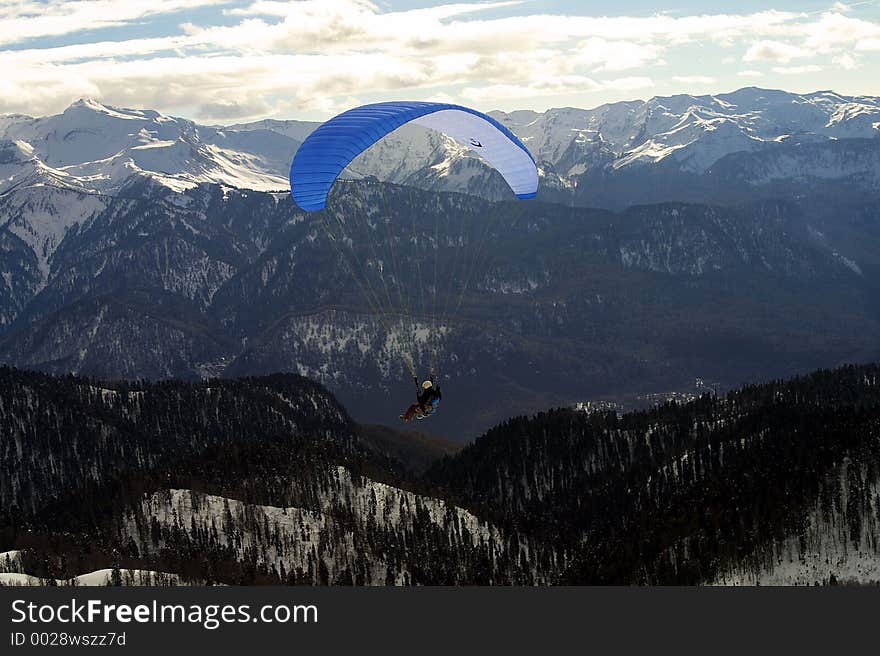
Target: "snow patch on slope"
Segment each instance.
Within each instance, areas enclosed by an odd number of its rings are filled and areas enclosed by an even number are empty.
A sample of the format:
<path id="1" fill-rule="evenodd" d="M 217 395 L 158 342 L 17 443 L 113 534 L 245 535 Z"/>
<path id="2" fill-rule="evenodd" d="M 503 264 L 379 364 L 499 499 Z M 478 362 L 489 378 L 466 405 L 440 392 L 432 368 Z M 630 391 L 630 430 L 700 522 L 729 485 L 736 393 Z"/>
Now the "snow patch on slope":
<path id="1" fill-rule="evenodd" d="M 873 543 L 870 536 L 880 533 L 880 480 L 875 482 L 865 490 L 868 507 L 861 525 L 857 526 L 847 520 L 847 506 L 849 502 L 846 483 L 842 486 L 843 492 L 840 498 L 832 500 L 831 508 L 823 508 L 820 499 L 809 513 L 801 535 L 788 537 L 780 544 L 773 545 L 771 554 L 756 567 L 746 565 L 721 574 L 713 581 L 712 585 L 799 585 L 828 584 L 833 578 L 840 583 L 855 582 L 865 584 L 880 584 L 880 545 Z M 846 470 L 842 466 L 840 475 L 846 480 Z"/>
<path id="2" fill-rule="evenodd" d="M 113 585 L 114 573 L 112 569 L 107 568 L 84 574 L 68 579 L 46 579 L 23 573 L 0 573 L 0 585 L 25 587 L 42 586 L 71 586 L 100 587 Z M 120 569 L 119 574 L 119 584 L 125 586 L 176 586 L 187 585 L 177 574 L 149 570 L 133 569 Z"/>
<path id="3" fill-rule="evenodd" d="M 473 546 L 493 544 L 497 553 L 502 554 L 505 538 L 499 529 L 465 510 L 438 499 L 423 496 L 352 474 L 347 468 L 339 466 L 336 470 L 332 487 L 320 495 L 317 508 L 281 507 L 252 504 L 189 490 L 173 489 L 152 494 L 144 500 L 141 509 L 145 515 L 163 527 L 188 533 L 194 527 L 200 535 L 209 535 L 224 547 L 234 549 L 241 559 L 247 554 L 255 555 L 260 563 L 275 570 L 314 572 L 319 560 L 327 570 L 331 585 L 345 572 L 355 571 L 354 562 L 369 568 L 371 581 L 387 581 L 391 575 L 394 584 L 403 584 L 410 573 L 405 567 L 393 570 L 382 552 L 364 554 L 365 545 L 355 544 L 353 532 L 346 529 L 346 523 L 352 521 L 384 531 L 412 530 L 415 518 L 427 519 L 439 529 L 450 531 Z M 266 526 L 276 536 L 269 545 L 258 539 L 259 531 Z M 130 523 L 123 530 L 135 539 L 139 534 L 137 527 Z M 142 550 L 156 548 L 150 544 L 140 544 Z"/>
<path id="4" fill-rule="evenodd" d="M 56 250 L 70 230 L 87 222 L 108 207 L 108 199 L 100 196 L 80 193 L 53 187 L 31 187 L 3 197 L 0 201 L 0 216 L 10 217 L 3 227 L 23 241 L 30 247 L 36 257 L 43 284 L 49 280 L 51 259 Z"/>

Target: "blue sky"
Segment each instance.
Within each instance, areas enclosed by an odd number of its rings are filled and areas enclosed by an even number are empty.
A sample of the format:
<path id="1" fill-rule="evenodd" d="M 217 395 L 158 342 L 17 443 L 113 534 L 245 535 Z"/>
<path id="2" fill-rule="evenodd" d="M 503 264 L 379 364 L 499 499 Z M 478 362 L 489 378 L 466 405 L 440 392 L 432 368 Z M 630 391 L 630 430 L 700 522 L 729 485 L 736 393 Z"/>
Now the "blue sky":
<path id="1" fill-rule="evenodd" d="M 718 93 L 752 85 L 802 92 L 829 88 L 844 94 L 880 95 L 880 2 L 647 2 L 591 2 L 559 0 L 425 2 L 421 0 L 260 0 L 249 2 L 218 0 L 0 0 L 0 113 L 48 114 L 58 112 L 79 97 L 93 97 L 113 106 L 144 107 L 217 124 L 268 118 L 322 119 L 358 103 L 398 98 L 454 101 L 486 110 L 543 109 L 562 106 L 594 107 L 606 102 L 679 93 Z"/>

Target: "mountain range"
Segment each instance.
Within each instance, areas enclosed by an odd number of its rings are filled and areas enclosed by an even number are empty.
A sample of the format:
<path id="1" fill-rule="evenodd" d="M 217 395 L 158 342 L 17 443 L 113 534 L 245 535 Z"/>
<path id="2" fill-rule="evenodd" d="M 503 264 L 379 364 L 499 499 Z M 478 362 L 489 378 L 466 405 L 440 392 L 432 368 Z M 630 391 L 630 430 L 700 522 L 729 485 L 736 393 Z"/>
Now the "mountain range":
<path id="1" fill-rule="evenodd" d="M 474 249 L 477 235 L 434 233 L 489 218 L 481 269 L 453 315 L 445 318 L 440 373 L 446 391 L 443 412 L 431 421 L 431 430 L 465 441 L 512 414 L 599 398 L 640 404 L 646 395 L 691 389 L 698 378 L 724 389 L 749 381 L 880 357 L 878 152 L 879 99 L 822 92 L 804 94 L 749 88 L 716 96 L 681 96 L 607 105 L 591 110 L 494 113 L 533 150 L 542 170 L 540 201 L 512 202 L 499 175 L 453 141 L 415 127 L 398 130 L 358 158 L 334 191 L 326 217 L 352 224 L 365 261 L 379 263 L 365 246 L 382 242 L 384 229 L 400 247 L 399 286 L 413 286 L 417 263 L 427 257 L 453 258 L 455 249 L 433 249 L 437 236 Z M 316 124 L 270 120 L 226 127 L 204 126 L 149 110 L 122 109 L 83 99 L 55 117 L 0 117 L 0 361 L 50 372 L 95 375 L 105 379 L 234 376 L 290 371 L 311 377 L 330 387 L 360 421 L 391 422 L 413 394 L 400 347 L 429 317 L 417 315 L 409 324 L 378 317 L 355 284 L 319 220 L 297 210 L 285 190 L 290 157 Z M 374 208 L 382 207 L 384 226 L 370 223 Z M 411 235 L 400 228 L 417 215 L 419 225 Z M 411 346 L 426 367 L 425 343 Z"/>
<path id="2" fill-rule="evenodd" d="M 876 153 L 866 143 L 864 156 L 848 162 L 832 144 L 843 140 L 851 145 L 880 136 L 880 97 L 845 96 L 829 91 L 801 94 L 751 87 L 712 96 L 682 95 L 608 104 L 592 109 L 567 108 L 490 114 L 522 139 L 539 163 L 545 188 L 589 202 L 594 196 L 589 186 L 600 177 L 658 165 L 686 174 L 703 175 L 733 164 L 721 161 L 736 153 L 735 162 L 749 154 L 761 167 L 743 174 L 743 181 L 755 185 L 785 179 L 857 177 L 875 185 L 878 179 Z M 272 120 L 223 127 L 205 126 L 152 111 L 111 107 L 92 99 L 79 100 L 58 116 L 35 118 L 18 115 L 0 116 L 2 183 L 0 192 L 36 178 L 94 193 L 118 193 L 133 176 L 149 177 L 178 191 L 205 182 L 263 191 L 288 189 L 289 166 L 297 147 L 320 123 Z M 433 190 L 473 193 L 494 200 L 506 197 L 504 186 L 476 154 L 444 135 L 414 125 L 402 127 L 359 156 L 348 169 L 348 177 L 366 177 Z"/>
<path id="3" fill-rule="evenodd" d="M 492 113 L 526 142 L 540 164 L 540 198 L 515 202 L 498 174 L 456 142 L 416 127 L 399 129 L 352 162 L 320 216 L 299 211 L 286 191 L 289 160 L 316 123 L 269 120 L 234 126 L 206 126 L 146 109 L 116 108 L 85 98 L 55 117 L 0 116 L 0 364 L 0 427 L 0 584 L 148 584 L 864 584 L 880 582 L 880 369 L 842 363 L 880 361 L 880 98 L 746 88 L 727 95 L 662 97 L 582 109 Z M 452 272 L 430 286 L 452 311 L 378 311 L 370 284 L 389 281 L 400 290 L 422 289 L 425 262 Z M 414 430 L 400 431 L 395 418 L 415 397 L 408 358 L 421 374 L 434 364 L 444 396 L 439 412 Z"/>

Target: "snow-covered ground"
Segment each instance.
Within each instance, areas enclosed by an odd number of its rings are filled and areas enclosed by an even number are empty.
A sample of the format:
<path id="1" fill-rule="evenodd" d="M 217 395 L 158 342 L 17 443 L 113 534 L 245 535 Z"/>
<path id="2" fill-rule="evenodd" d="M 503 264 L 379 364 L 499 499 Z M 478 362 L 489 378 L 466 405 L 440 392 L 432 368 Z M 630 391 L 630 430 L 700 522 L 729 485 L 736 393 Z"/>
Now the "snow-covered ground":
<path id="1" fill-rule="evenodd" d="M 202 536 L 209 536 L 222 546 L 235 549 L 240 558 L 255 557 L 258 562 L 278 571 L 292 572 L 298 569 L 315 577 L 316 568 L 323 562 L 331 584 L 345 573 L 367 567 L 372 582 L 403 584 L 411 574 L 403 563 L 392 566 L 383 550 L 357 540 L 355 533 L 347 527 L 350 521 L 358 522 L 363 530 L 384 531 L 396 535 L 412 530 L 415 521 L 428 521 L 448 533 L 451 544 L 462 544 L 468 548 L 492 546 L 493 558 L 505 548 L 506 538 L 498 528 L 467 511 L 442 500 L 420 495 L 352 474 L 347 468 L 336 467 L 332 487 L 321 494 L 317 508 L 281 507 L 251 504 L 232 499 L 185 490 L 175 489 L 155 493 L 146 498 L 141 509 L 145 515 L 164 527 Z M 142 530 L 130 519 L 124 531 L 145 552 L 157 547 L 142 538 Z M 528 551 L 528 546 L 522 542 L 519 548 Z M 267 539 L 267 530 L 273 539 Z"/>
<path id="2" fill-rule="evenodd" d="M 772 553 L 758 562 L 748 561 L 737 568 L 720 574 L 711 584 L 716 585 L 800 585 L 827 584 L 833 580 L 841 583 L 880 584 L 880 544 L 875 543 L 873 537 L 880 534 L 880 481 L 875 481 L 865 492 L 869 507 L 866 512 L 860 514 L 862 519 L 857 536 L 847 518 L 847 495 L 843 494 L 825 512 L 818 501 L 808 516 L 802 535 L 789 537 L 780 544 L 775 545 Z M 847 476 L 843 470 L 841 476 Z"/>
<path id="3" fill-rule="evenodd" d="M 11 586 L 76 586 L 95 587 L 112 585 L 114 576 L 113 570 L 108 568 L 98 570 L 77 576 L 70 579 L 45 579 L 27 574 L 15 572 L 11 573 L 0 573 L 0 585 Z M 120 569 L 119 574 L 119 584 L 129 586 L 172 586 L 187 585 L 176 574 L 136 569 Z"/>
<path id="4" fill-rule="evenodd" d="M 0 219 L 4 227 L 27 244 L 35 255 L 42 283 L 46 283 L 49 277 L 52 256 L 69 231 L 86 223 L 108 207 L 110 199 L 96 194 L 84 193 L 52 186 L 22 188 L 15 193 L 0 197 Z"/>
<path id="5" fill-rule="evenodd" d="M 101 569 L 79 575 L 69 579 L 45 579 L 25 572 L 22 560 L 23 552 L 19 550 L 0 552 L 0 585 L 11 586 L 41 586 L 45 585 L 62 586 L 106 586 L 114 583 L 114 570 L 110 568 Z M 177 574 L 149 570 L 135 569 L 119 569 L 117 584 L 132 586 L 169 586 L 186 585 Z"/>

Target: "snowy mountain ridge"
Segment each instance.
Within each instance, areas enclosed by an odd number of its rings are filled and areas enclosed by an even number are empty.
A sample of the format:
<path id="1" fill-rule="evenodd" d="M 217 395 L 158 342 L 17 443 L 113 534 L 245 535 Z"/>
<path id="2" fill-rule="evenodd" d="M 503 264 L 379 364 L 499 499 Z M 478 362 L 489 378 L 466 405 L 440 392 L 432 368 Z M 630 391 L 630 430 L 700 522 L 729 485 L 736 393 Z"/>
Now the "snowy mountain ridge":
<path id="1" fill-rule="evenodd" d="M 48 183 L 84 191 L 118 194 L 133 177 L 149 177 L 179 192 L 207 181 L 246 189 L 277 190 L 287 187 L 287 175 L 279 173 L 289 166 L 289 155 L 300 143 L 282 134 L 259 129 L 238 132 L 198 125 L 188 120 L 165 116 L 155 111 L 109 107 L 91 99 L 81 99 L 58 115 L 38 118 L 16 116 L 0 119 L 0 193 L 22 184 Z"/>
<path id="2" fill-rule="evenodd" d="M 681 95 L 607 104 L 591 109 L 563 108 L 538 111 L 491 112 L 493 116 L 517 134 L 528 146 L 540 164 L 544 184 L 563 189 L 575 187 L 579 176 L 598 171 L 613 173 L 634 167 L 670 163 L 683 172 L 703 174 L 726 155 L 759 151 L 783 144 L 811 144 L 850 139 L 873 139 L 880 135 L 880 97 L 846 96 L 829 91 L 799 94 L 750 87 L 723 94 L 697 96 Z M 299 145 L 319 122 L 267 120 L 214 128 L 146 109 L 115 108 L 91 99 L 81 99 L 58 115 L 36 118 L 19 115 L 0 116 L 0 193 L 22 184 L 50 184 L 117 195 L 132 178 L 147 177 L 178 191 L 209 181 L 243 189 L 275 191 L 287 188 L 290 162 Z M 352 178 L 370 177 L 427 189 L 472 193 L 493 199 L 505 198 L 505 188 L 491 182 L 491 171 L 476 154 L 442 134 L 411 125 L 399 129 L 356 158 L 345 174 Z M 778 176 L 800 176 L 803 171 L 781 169 Z"/>

